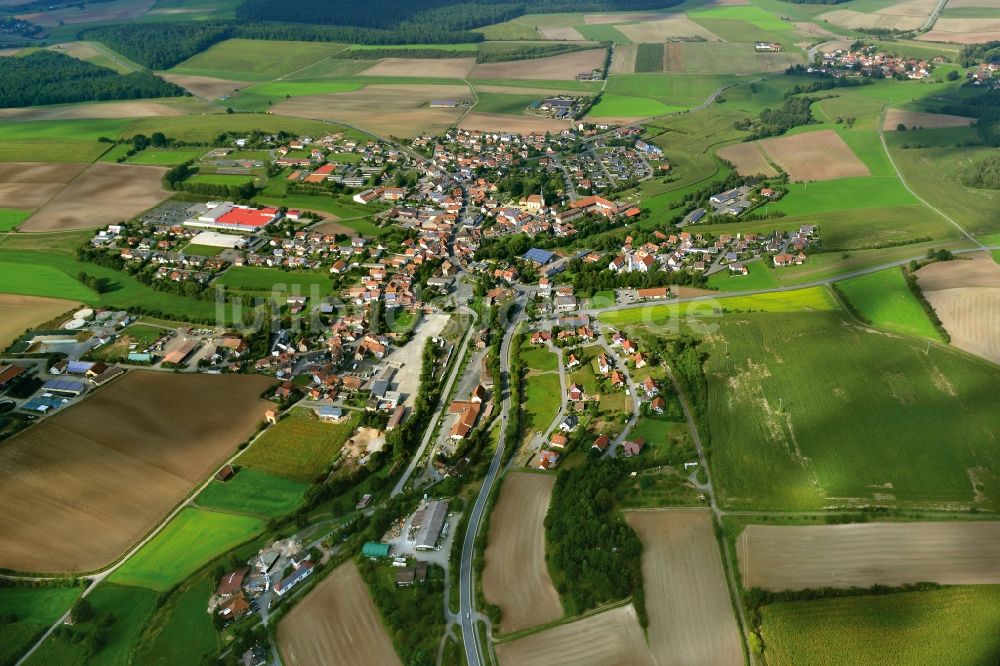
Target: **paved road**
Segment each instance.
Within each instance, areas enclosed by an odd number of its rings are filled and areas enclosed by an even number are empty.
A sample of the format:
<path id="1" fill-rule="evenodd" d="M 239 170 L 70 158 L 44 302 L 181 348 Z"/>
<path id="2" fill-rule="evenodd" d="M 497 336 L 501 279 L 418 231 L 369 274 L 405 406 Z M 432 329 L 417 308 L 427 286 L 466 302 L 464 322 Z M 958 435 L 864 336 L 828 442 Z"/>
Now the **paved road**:
<path id="1" fill-rule="evenodd" d="M 524 309 L 524 298 L 522 294 L 517 301 L 519 313 L 505 333 L 501 346 L 501 380 L 498 384 L 503 387 L 504 393 L 500 417 L 500 431 L 497 449 L 471 513 L 466 533 L 463 540 L 460 567 L 460 620 L 467 663 L 470 666 L 481 666 L 479 636 L 475 626 L 479 618 L 475 610 L 474 581 L 474 569 L 473 565 L 475 542 L 491 490 L 498 476 L 504 452 L 504 445 L 508 416 L 511 406 L 509 387 L 509 379 L 510 347 L 512 339 L 523 317 Z"/>
<path id="2" fill-rule="evenodd" d="M 921 27 L 919 30 L 923 32 L 929 31 L 933 26 L 947 3 L 948 0 L 939 0 L 936 6 L 929 16 L 926 22 Z"/>

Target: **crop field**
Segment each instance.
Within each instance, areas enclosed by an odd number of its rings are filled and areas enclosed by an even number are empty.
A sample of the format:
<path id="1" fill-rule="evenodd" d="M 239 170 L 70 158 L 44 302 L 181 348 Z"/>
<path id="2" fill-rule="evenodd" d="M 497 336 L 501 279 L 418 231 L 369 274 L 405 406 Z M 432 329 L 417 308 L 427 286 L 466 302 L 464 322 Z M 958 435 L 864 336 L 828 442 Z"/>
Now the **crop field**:
<path id="1" fill-rule="evenodd" d="M 359 75 L 368 76 L 438 77 L 445 78 L 464 78 L 469 75 L 476 63 L 476 59 L 472 57 L 462 58 L 384 58 L 362 71 Z"/>
<path id="2" fill-rule="evenodd" d="M 290 666 L 319 666 L 334 663 L 383 664 L 387 666 L 401 663 L 385 630 L 378 612 L 371 599 L 366 585 L 353 561 L 348 561 L 332 572 L 282 618 L 277 628 L 277 642 L 283 664 Z"/>
<path id="3" fill-rule="evenodd" d="M 28 329 L 48 321 L 57 316 L 68 312 L 80 304 L 75 301 L 7 294 L 0 294 L 0 349 L 4 349 Z"/>
<path id="4" fill-rule="evenodd" d="M 917 39 L 924 41 L 947 42 L 962 44 L 973 44 L 1000 40 L 1000 18 L 939 18 L 935 23 L 932 30 L 917 37 Z"/>
<path id="5" fill-rule="evenodd" d="M 944 522 L 868 523 L 833 525 L 786 526 L 750 524 L 735 541 L 744 587 L 776 590 L 832 587 L 836 588 L 867 587 L 877 584 L 894 586 L 925 581 L 949 585 L 1000 583 L 1000 522 L 970 521 Z"/>
<path id="6" fill-rule="evenodd" d="M 606 49 L 591 49 L 561 55 L 525 60 L 479 64 L 472 70 L 471 77 L 479 79 L 514 79 L 573 80 L 580 73 L 602 68 L 606 55 Z"/>
<path id="7" fill-rule="evenodd" d="M 1000 365 L 1000 265 L 986 252 L 974 254 L 971 261 L 938 262 L 925 267 L 916 273 L 921 289 L 951 337 L 951 345 Z"/>
<path id="8" fill-rule="evenodd" d="M 478 95 L 478 100 L 474 107 L 477 113 L 483 113 L 491 115 L 499 114 L 520 116 L 525 115 L 528 106 L 540 100 L 542 94 L 538 91 L 530 92 L 526 94 L 496 93 L 480 91 Z"/>
<path id="9" fill-rule="evenodd" d="M 26 666 L 47 666 L 53 664 L 64 666 L 118 666 L 129 663 L 131 652 L 144 626 L 153 613 L 157 602 L 157 593 L 152 590 L 106 583 L 102 583 L 87 597 L 98 615 L 114 614 L 115 620 L 108 630 L 105 643 L 96 654 L 89 655 L 83 643 L 75 643 L 65 638 L 50 636 L 31 656 L 26 662 Z"/>
<path id="10" fill-rule="evenodd" d="M 45 27 L 51 28 L 65 24 L 76 24 L 108 21 L 113 22 L 119 22 L 140 17 L 148 11 L 154 4 L 153 0 L 115 0 L 82 7 L 67 7 L 54 10 L 22 15 L 24 19 Z"/>
<path id="11" fill-rule="evenodd" d="M 659 72 L 663 71 L 664 53 L 664 44 L 660 43 L 643 43 L 636 46 L 636 54 L 634 68 L 634 73 L 644 73 Z"/>
<path id="12" fill-rule="evenodd" d="M 728 74 L 753 74 L 783 71 L 789 67 L 803 62 L 802 56 L 793 50 L 774 53 L 767 52 L 763 53 L 754 51 L 752 45 L 747 43 L 689 42 L 683 44 L 669 45 L 683 48 L 683 56 L 679 59 L 675 59 L 673 67 L 665 67 L 665 71 L 673 71 L 693 73 Z"/>
<path id="13" fill-rule="evenodd" d="M 286 75 L 329 57 L 344 49 L 346 45 L 318 42 L 272 41 L 240 39 L 231 39 L 214 45 L 171 69 L 169 73 L 245 81 L 258 81 L 269 80 Z"/>
<path id="14" fill-rule="evenodd" d="M 821 181 L 870 175 L 869 169 L 835 131 L 829 130 L 822 130 L 802 134 L 764 139 L 759 142 L 761 149 L 795 181 Z"/>
<path id="15" fill-rule="evenodd" d="M 523 116 L 493 113 L 483 113 L 474 111 L 464 116 L 458 126 L 462 129 L 477 129 L 485 131 L 504 131 L 525 134 L 535 132 L 548 132 L 557 133 L 569 127 L 568 121 L 539 116 L 521 115 Z"/>
<path id="16" fill-rule="evenodd" d="M 19 209 L 15 208 L 0 208 L 0 232 L 10 231 L 14 229 L 31 214 L 30 210 Z"/>
<path id="17" fill-rule="evenodd" d="M 542 631 L 513 641 L 497 644 L 495 649 L 500 666 L 549 666 L 553 664 L 572 664 L 576 666 L 652 666 L 657 663 L 648 648 L 634 608 L 627 605 Z"/>
<path id="18" fill-rule="evenodd" d="M 0 587 L 0 616 L 14 615 L 14 621 L 4 623 L 0 635 L 4 636 L 0 644 L 0 659 L 5 663 L 13 663 L 15 657 L 21 654 L 30 646 L 32 639 L 49 627 L 66 611 L 83 591 L 82 587 Z"/>
<path id="19" fill-rule="evenodd" d="M 942 148 L 892 150 L 892 155 L 905 180 L 920 196 L 960 223 L 965 228 L 975 235 L 1000 232 L 1000 191 L 970 188 L 962 185 L 959 179 L 968 167 L 995 153 L 995 148 L 964 148 L 948 147 Z"/>
<path id="20" fill-rule="evenodd" d="M 0 109 L 0 119 L 13 122 L 35 122 L 84 119 L 122 119 L 144 117 L 178 116 L 184 113 L 183 108 L 171 100 L 167 103 L 149 100 L 98 102 L 33 107 Z"/>
<path id="21" fill-rule="evenodd" d="M 308 485 L 280 477 L 264 473 L 252 468 L 240 469 L 233 478 L 225 482 L 213 481 L 195 500 L 197 505 L 206 508 L 269 517 L 279 517 L 292 512 L 301 502 Z"/>
<path id="22" fill-rule="evenodd" d="M 550 578 L 545 556 L 545 535 L 544 522 L 556 476 L 512 471 L 504 479 L 497 502 L 490 515 L 488 545 L 485 552 L 485 564 L 482 571 L 483 594 L 488 601 L 500 607 L 502 611 L 501 633 L 511 633 L 559 619 L 563 614 L 559 596 Z"/>
<path id="23" fill-rule="evenodd" d="M 230 114 L 220 113 L 215 114 L 178 116 L 155 119 L 136 119 L 129 123 L 121 133 L 124 139 L 142 133 L 148 136 L 157 131 L 161 131 L 168 136 L 184 142 L 212 144 L 222 132 L 249 132 L 255 130 L 271 133 L 285 131 L 293 134 L 322 135 L 343 130 L 349 136 L 365 136 L 360 133 L 320 121 L 276 115 L 272 113 L 250 113 Z"/>
<path id="24" fill-rule="evenodd" d="M 623 34 L 631 41 L 637 43 L 661 43 L 669 39 L 702 39 L 708 41 L 719 41 L 719 37 L 708 29 L 682 14 L 671 14 L 666 17 L 642 22 L 615 26 L 618 31 Z"/>
<path id="25" fill-rule="evenodd" d="M 711 75 L 667 74 L 641 74 L 615 75 L 609 78 L 605 93 L 587 116 L 598 118 L 643 118 L 677 112 L 703 104 L 713 92 L 731 81 L 731 77 Z"/>
<path id="26" fill-rule="evenodd" d="M 97 163 L 92 165 L 44 204 L 41 208 L 22 224 L 22 231 L 56 231 L 98 227 L 127 220 L 169 198 L 170 193 L 162 188 L 161 179 L 166 170 L 158 167 Z"/>
<path id="27" fill-rule="evenodd" d="M 962 116 L 902 110 L 893 108 L 887 111 L 883 128 L 887 130 L 895 131 L 900 123 L 909 129 L 924 128 L 930 129 L 956 127 L 967 127 L 974 123 L 975 119 Z"/>
<path id="28" fill-rule="evenodd" d="M 913 664 L 949 664 L 955 666 L 974 666 L 995 662 L 1000 654 L 996 629 L 1000 622 L 1000 586 L 962 587 L 874 596 L 859 596 L 774 604 L 762 608 L 762 631 L 768 663 L 774 666 L 789 666 L 807 661 L 816 665 L 853 664 L 860 666 L 909 666 Z M 948 640 L 926 640 L 933 635 L 947 636 Z"/>
<path id="29" fill-rule="evenodd" d="M 167 73 L 162 73 L 163 78 L 189 91 L 195 96 L 204 100 L 212 101 L 234 93 L 250 84 L 249 82 L 218 78 Z"/>
<path id="30" fill-rule="evenodd" d="M 46 163 L 38 162 L 10 162 L 0 164 L 0 206 L 26 210 L 34 210 L 41 206 L 61 190 L 86 167 L 80 164 Z"/>
<path id="31" fill-rule="evenodd" d="M 268 404 L 257 397 L 271 383 L 267 378 L 233 375 L 215 376 L 133 371 L 98 390 L 78 404 L 11 438 L 0 450 L 0 495 L 7 510 L 0 516 L 0 531 L 7 536 L 0 547 L 0 567 L 23 571 L 70 572 L 95 570 L 118 557 L 152 528 L 180 500 L 235 451 L 236 444 L 253 432 Z"/>
<path id="32" fill-rule="evenodd" d="M 455 123 L 464 111 L 458 108 L 429 108 L 430 101 L 436 99 L 471 99 L 471 92 L 467 86 L 455 85 L 370 84 L 357 91 L 328 94 L 311 95 L 289 99 L 271 106 L 273 113 L 323 120 L 342 121 L 383 135 L 414 136 L 423 132 L 437 132 Z M 380 109 L 378 114 L 370 113 L 373 108 Z"/>
<path id="33" fill-rule="evenodd" d="M 740 635 L 733 612 L 718 546 L 713 530 L 711 514 L 706 510 L 631 511 L 624 513 L 628 524 L 635 530 L 643 544 L 642 566 L 644 591 L 649 619 L 650 649 L 658 663 L 694 664 L 705 663 L 738 665 L 744 663 Z"/>
<path id="34" fill-rule="evenodd" d="M 856 310 L 874 326 L 898 333 L 940 340 L 939 335 L 914 295 L 910 292 L 901 269 L 894 268 L 838 282 L 837 285 Z"/>
<path id="35" fill-rule="evenodd" d="M 239 459 L 240 464 L 303 483 L 310 483 L 331 464 L 357 425 L 358 418 L 356 414 L 340 423 L 326 423 L 319 421 L 309 409 L 297 408 L 263 433 L 260 437 Z"/>
<path id="36" fill-rule="evenodd" d="M 761 174 L 773 178 L 779 174 L 762 152 L 759 142 L 745 142 L 727 146 L 717 152 L 718 156 L 732 163 L 740 174 L 749 176 Z"/>
<path id="37" fill-rule="evenodd" d="M 977 506 L 990 509 L 1000 506 L 1000 458 L 996 444 L 1000 414 L 989 408 L 982 388 L 1000 381 L 999 368 L 915 338 L 891 336 L 848 324 L 839 312 L 800 312 L 792 316 L 759 312 L 728 315 L 712 322 L 719 326 L 711 335 L 710 356 L 704 368 L 708 382 L 708 411 L 713 438 L 730 444 L 714 451 L 713 468 L 722 504 L 728 507 L 801 509 L 860 504 L 954 508 Z"/>

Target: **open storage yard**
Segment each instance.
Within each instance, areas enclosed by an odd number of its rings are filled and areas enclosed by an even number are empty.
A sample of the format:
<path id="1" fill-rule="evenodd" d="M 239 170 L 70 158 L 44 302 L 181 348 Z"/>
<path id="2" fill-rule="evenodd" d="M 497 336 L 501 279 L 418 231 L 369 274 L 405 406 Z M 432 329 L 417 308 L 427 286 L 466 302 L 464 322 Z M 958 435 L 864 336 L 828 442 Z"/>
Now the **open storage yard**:
<path id="1" fill-rule="evenodd" d="M 786 589 L 867 587 L 877 584 L 892 586 L 926 581 L 952 585 L 1000 583 L 1000 522 L 953 522 L 874 523 L 794 526 L 748 525 L 737 539 L 737 549 L 743 585 L 777 591 Z"/>
<path id="2" fill-rule="evenodd" d="M 975 255 L 972 260 L 958 260 L 934 263 L 921 269 L 916 273 L 921 290 L 934 309 L 951 338 L 951 345 L 1000 365 L 1000 267 L 986 251 Z"/>
<path id="3" fill-rule="evenodd" d="M 0 494 L 5 510 L 0 516 L 0 532 L 6 536 L 0 545 L 0 567 L 16 570 L 46 572 L 78 572 L 96 570 L 117 558 L 152 528 L 180 500 L 233 453 L 238 442 L 252 434 L 268 404 L 257 396 L 272 382 L 266 377 L 193 375 L 132 371 L 73 406 L 7 441 L 0 449 Z"/>
<path id="4" fill-rule="evenodd" d="M 788 174 L 791 181 L 819 181 L 870 175 L 869 169 L 834 130 L 822 130 L 821 131 L 764 139 L 759 142 L 761 149 Z"/>
<path id="5" fill-rule="evenodd" d="M 384 628 L 380 617 L 369 595 L 368 588 L 353 562 L 349 561 L 340 566 L 321 582 L 282 619 L 277 629 L 277 641 L 283 664 L 287 666 L 323 666 L 329 664 L 375 664 L 388 666 L 401 663 Z"/>
<path id="6" fill-rule="evenodd" d="M 27 329 L 32 326 L 36 326 L 73 309 L 78 303 L 74 301 L 39 297 L 4 294 L 0 294 L 0 349 L 4 349 Z"/>
<path id="7" fill-rule="evenodd" d="M 513 641 L 496 645 L 497 658 L 501 666 L 551 666 L 555 664 L 572 664 L 576 666 L 652 666 L 656 663 L 647 646 L 635 611 L 631 604 L 593 615 L 567 624 L 563 624 Z"/>
<path id="8" fill-rule="evenodd" d="M 545 557 L 545 538 L 544 519 L 548 509 L 555 476 L 521 472 L 510 472 L 504 480 L 499 498 L 490 516 L 490 528 L 482 577 L 483 593 L 487 601 L 500 607 L 502 611 L 501 633 L 510 633 L 556 620 L 562 616 L 563 612 L 559 597 L 550 577 Z"/>
<path id="9" fill-rule="evenodd" d="M 637 533 L 643 544 L 642 564 L 644 593 L 649 619 L 648 633 L 651 651 L 659 664 L 687 664 L 742 665 L 743 659 L 740 632 L 734 616 L 718 546 L 713 531 L 711 515 L 708 510 L 629 511 L 625 515 L 628 523 Z"/>
<path id="10" fill-rule="evenodd" d="M 76 229 L 93 228 L 125 221 L 169 198 L 170 193 L 163 189 L 161 181 L 166 168 L 106 163 L 96 163 L 91 165 L 51 198 L 33 215 L 26 220 L 20 228 L 24 231 L 62 231 Z"/>

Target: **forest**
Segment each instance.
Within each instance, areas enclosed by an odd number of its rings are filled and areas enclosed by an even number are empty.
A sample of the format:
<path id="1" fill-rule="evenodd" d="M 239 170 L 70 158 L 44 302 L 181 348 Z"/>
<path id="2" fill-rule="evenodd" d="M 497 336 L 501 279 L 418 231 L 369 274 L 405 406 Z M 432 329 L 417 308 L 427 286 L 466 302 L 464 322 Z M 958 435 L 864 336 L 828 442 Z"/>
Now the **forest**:
<path id="1" fill-rule="evenodd" d="M 781 108 L 765 108 L 756 120 L 743 120 L 734 122 L 734 128 L 752 132 L 745 140 L 750 141 L 783 134 L 792 128 L 814 122 L 810 107 L 817 99 L 806 97 L 787 98 Z"/>
<path id="2" fill-rule="evenodd" d="M 1000 189 L 1000 156 L 992 155 L 978 163 L 970 165 L 960 177 L 962 184 L 968 187 L 983 189 Z"/>
<path id="3" fill-rule="evenodd" d="M 0 107 L 16 107 L 89 101 L 137 99 L 179 96 L 186 94 L 181 88 L 158 77 L 149 72 L 138 72 L 124 74 L 59 53 L 48 51 L 40 51 L 24 57 L 0 57 Z"/>
<path id="4" fill-rule="evenodd" d="M 991 41 L 980 44 L 972 44 L 965 47 L 959 57 L 959 64 L 963 67 L 969 67 L 977 65 L 983 62 L 1000 62 L 1000 41 Z"/>

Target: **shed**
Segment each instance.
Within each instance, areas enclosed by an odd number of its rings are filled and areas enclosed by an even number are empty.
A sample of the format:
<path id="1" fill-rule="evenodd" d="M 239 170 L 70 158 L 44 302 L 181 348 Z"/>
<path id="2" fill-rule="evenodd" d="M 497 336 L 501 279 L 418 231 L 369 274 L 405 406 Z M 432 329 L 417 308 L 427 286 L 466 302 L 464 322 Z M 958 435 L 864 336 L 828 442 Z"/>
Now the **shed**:
<path id="1" fill-rule="evenodd" d="M 392 545 L 379 542 L 367 542 L 363 545 L 362 552 L 363 556 L 371 558 L 385 558 L 389 557 Z"/>

